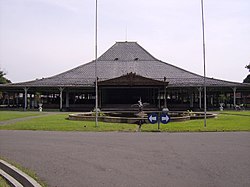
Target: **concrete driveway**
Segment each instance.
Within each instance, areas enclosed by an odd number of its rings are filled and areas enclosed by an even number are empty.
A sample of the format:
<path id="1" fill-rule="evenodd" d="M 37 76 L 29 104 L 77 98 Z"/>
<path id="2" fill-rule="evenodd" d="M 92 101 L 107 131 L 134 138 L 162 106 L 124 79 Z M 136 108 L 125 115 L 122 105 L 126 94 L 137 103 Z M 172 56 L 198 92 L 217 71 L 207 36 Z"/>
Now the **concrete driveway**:
<path id="1" fill-rule="evenodd" d="M 35 171 L 42 180 L 46 181 L 49 186 L 66 187 L 72 186 L 77 187 L 120 186 L 118 187 L 127 186 L 131 187 L 136 186 L 156 187 L 159 186 L 219 186 L 221 187 L 250 186 L 250 132 L 214 133 L 125 133 L 113 132 L 107 133 L 71 132 L 16 131 L 0 131 L 0 156 L 7 158 Z"/>

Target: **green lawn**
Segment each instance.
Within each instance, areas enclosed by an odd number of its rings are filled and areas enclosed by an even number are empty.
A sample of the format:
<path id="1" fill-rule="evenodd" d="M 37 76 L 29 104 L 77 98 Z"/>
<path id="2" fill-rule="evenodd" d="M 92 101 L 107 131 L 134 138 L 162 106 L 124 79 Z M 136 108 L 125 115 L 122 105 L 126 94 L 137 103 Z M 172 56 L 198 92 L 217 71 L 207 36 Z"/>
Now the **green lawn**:
<path id="1" fill-rule="evenodd" d="M 95 122 L 91 121 L 75 121 L 69 120 L 67 119 L 68 115 L 69 114 L 56 114 L 58 115 L 46 116 L 42 116 L 38 118 L 25 121 L 16 122 L 16 123 L 10 125 L 0 126 L 0 129 L 15 130 L 36 130 L 57 131 L 135 131 L 137 127 L 136 125 L 130 124 L 125 124 L 107 123 L 99 122 L 99 126 L 97 129 L 95 126 Z"/>
<path id="2" fill-rule="evenodd" d="M 10 186 L 3 177 L 0 176 L 0 187 L 10 187 Z"/>
<path id="3" fill-rule="evenodd" d="M 57 114 L 46 116 L 42 116 L 38 118 L 17 122 L 12 124 L 4 125 L 0 126 L 0 131 L 1 129 L 10 130 L 34 130 L 57 131 L 128 131 L 133 132 L 137 130 L 137 125 L 131 124 L 113 123 L 99 122 L 99 126 L 96 128 L 94 122 L 90 121 L 75 121 L 67 120 L 68 114 L 63 113 L 61 114 Z M 191 120 L 183 122 L 171 122 L 165 125 L 162 123 L 160 127 L 161 131 L 174 132 L 188 132 L 211 131 L 250 131 L 250 111 L 226 111 L 219 114 L 217 118 L 213 119 L 207 119 L 207 126 L 205 129 L 203 126 L 203 120 Z M 157 125 L 147 124 L 142 126 L 142 131 L 157 131 Z M 3 112 L 0 112 L 1 117 Z"/>
<path id="4" fill-rule="evenodd" d="M 25 117 L 34 116 L 40 115 L 43 113 L 35 112 L 26 112 L 22 111 L 24 112 L 16 111 L 0 111 L 0 121 L 4 121 L 12 119 L 21 118 Z"/>
<path id="5" fill-rule="evenodd" d="M 161 130 L 163 131 L 178 132 L 188 132 L 188 131 L 192 132 L 207 131 L 250 131 L 250 112 L 242 111 L 244 112 L 223 112 L 218 115 L 217 118 L 209 119 L 207 119 L 207 126 L 205 129 L 204 124 L 204 120 L 191 120 L 183 122 L 175 122 L 164 125 L 161 124 Z M 147 126 L 148 127 L 143 129 L 146 131 L 150 131 L 154 128 L 153 127 Z"/>

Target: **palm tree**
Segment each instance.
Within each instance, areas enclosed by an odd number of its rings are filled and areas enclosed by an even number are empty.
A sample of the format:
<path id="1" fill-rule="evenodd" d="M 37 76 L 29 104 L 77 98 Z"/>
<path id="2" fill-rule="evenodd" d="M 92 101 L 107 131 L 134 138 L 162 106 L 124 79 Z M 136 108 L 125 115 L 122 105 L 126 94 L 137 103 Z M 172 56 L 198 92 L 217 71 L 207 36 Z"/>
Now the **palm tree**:
<path id="1" fill-rule="evenodd" d="M 4 73 L 1 69 L 0 71 L 0 84 L 12 83 L 11 82 L 11 81 L 4 77 L 6 74 L 7 73 Z"/>

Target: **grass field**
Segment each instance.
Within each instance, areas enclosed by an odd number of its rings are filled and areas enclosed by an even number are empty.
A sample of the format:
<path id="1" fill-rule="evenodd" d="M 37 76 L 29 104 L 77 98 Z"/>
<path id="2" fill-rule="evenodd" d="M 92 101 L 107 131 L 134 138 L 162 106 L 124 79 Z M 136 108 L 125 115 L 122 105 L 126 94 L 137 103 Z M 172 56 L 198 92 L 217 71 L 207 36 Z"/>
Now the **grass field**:
<path id="1" fill-rule="evenodd" d="M 0 111 L 0 121 L 3 121 L 13 119 L 21 118 L 25 117 L 34 116 L 42 115 L 42 113 L 34 112 L 26 112 L 22 111 L 24 112 L 16 111 Z"/>
<path id="2" fill-rule="evenodd" d="M 5 179 L 0 176 L 0 187 L 10 187 L 10 186 L 6 181 Z"/>
<path id="3" fill-rule="evenodd" d="M 37 118 L 13 123 L 13 124 L 4 125 L 0 125 L 0 130 L 33 130 L 56 131 L 98 131 L 96 132 L 105 131 L 124 131 L 133 132 L 138 129 L 137 125 L 133 124 L 113 123 L 100 122 L 97 128 L 95 127 L 95 123 L 91 121 L 75 121 L 67 120 L 68 113 L 63 113 L 61 114 L 57 114 L 46 116 L 41 116 Z M 219 114 L 217 118 L 213 119 L 207 119 L 207 126 L 205 129 L 203 125 L 203 120 L 191 120 L 183 122 L 171 122 L 165 125 L 161 123 L 160 129 L 161 131 L 174 132 L 185 132 L 220 131 L 250 131 L 250 111 L 224 111 Z M 7 119 L 18 118 L 18 116 L 23 117 L 31 115 L 39 115 L 42 113 L 28 112 L 20 112 L 20 114 L 16 114 L 19 112 L 4 112 L 0 111 L 0 116 L 6 116 L 4 118 L 0 117 L 0 122 Z M 142 126 L 142 131 L 150 132 L 157 131 L 158 125 L 146 124 Z"/>

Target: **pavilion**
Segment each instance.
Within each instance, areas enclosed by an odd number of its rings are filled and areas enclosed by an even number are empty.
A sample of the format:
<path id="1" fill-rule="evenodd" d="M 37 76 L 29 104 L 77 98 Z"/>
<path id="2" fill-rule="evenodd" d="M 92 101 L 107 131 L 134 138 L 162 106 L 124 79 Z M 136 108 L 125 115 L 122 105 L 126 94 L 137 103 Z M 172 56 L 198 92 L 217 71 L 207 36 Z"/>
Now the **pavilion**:
<path id="1" fill-rule="evenodd" d="M 97 59 L 97 67 L 99 106 L 100 110 L 116 110 L 120 109 L 127 110 L 132 110 L 131 105 L 135 103 L 141 98 L 143 102 L 149 103 L 148 109 L 159 110 L 167 106 L 171 110 L 189 110 L 187 109 L 197 110 L 203 108 L 203 76 L 193 73 L 157 59 L 148 52 L 136 42 L 117 42 Z M 39 103 L 42 103 L 44 109 L 58 109 L 66 111 L 88 111 L 93 110 L 95 103 L 95 61 L 92 61 L 65 72 L 51 77 L 33 80 L 33 81 L 0 85 L 0 91 L 4 94 L 1 102 L 2 106 L 14 107 L 21 107 L 25 109 L 37 108 Z M 250 104 L 249 96 L 250 94 L 250 84 L 233 82 L 211 78 L 206 78 L 207 94 L 207 106 L 209 110 L 218 109 L 221 103 L 225 103 L 225 107 L 234 107 L 238 104 Z"/>

